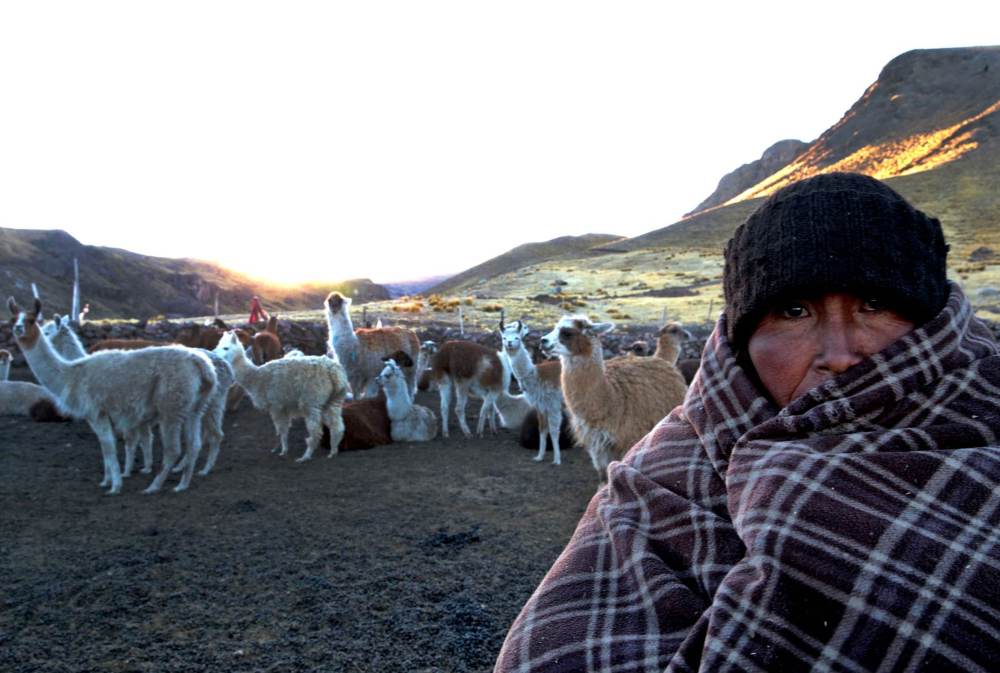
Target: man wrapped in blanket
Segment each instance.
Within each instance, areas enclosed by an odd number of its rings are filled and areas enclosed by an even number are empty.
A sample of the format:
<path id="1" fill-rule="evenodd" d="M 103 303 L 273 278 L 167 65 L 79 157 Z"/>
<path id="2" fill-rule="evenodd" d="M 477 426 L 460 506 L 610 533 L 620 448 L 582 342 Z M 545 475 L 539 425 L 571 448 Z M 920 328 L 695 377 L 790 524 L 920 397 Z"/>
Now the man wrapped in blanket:
<path id="1" fill-rule="evenodd" d="M 834 173 L 800 181 L 775 192 L 735 233 L 725 250 L 725 310 L 703 352 L 701 368 L 683 403 L 609 470 L 609 484 L 595 495 L 570 542 L 512 625 L 495 668 L 497 672 L 768 671 L 998 671 L 1000 663 L 1000 348 L 958 287 L 946 280 L 946 247 L 939 221 L 922 214 L 882 182 L 859 174 Z"/>

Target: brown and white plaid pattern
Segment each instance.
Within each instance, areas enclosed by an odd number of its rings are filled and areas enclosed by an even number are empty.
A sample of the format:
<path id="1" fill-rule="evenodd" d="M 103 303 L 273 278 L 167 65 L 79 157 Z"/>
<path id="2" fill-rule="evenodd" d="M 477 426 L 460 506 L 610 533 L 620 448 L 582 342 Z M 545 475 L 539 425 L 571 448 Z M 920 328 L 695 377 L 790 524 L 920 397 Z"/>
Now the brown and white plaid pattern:
<path id="1" fill-rule="evenodd" d="M 998 671 L 1000 662 L 1000 349 L 955 285 L 946 307 L 934 320 L 779 411 L 762 396 L 733 358 L 721 320 L 704 351 L 701 370 L 684 403 L 609 470 L 611 482 L 594 497 L 570 542 L 512 625 L 496 666 L 496 672 L 630 671 L 837 671 Z"/>

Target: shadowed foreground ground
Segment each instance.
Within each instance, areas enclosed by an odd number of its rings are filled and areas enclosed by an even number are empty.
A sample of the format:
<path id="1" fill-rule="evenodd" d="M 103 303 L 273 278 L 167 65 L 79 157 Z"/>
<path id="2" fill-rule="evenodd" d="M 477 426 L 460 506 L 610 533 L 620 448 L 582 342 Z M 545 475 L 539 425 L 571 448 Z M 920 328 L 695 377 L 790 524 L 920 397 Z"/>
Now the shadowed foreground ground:
<path id="1" fill-rule="evenodd" d="M 35 424 L 21 418 L 0 418 L 0 671 L 489 671 L 509 624 L 565 544 L 597 483 L 585 454 L 575 449 L 564 453 L 562 467 L 534 463 L 509 432 L 479 440 L 457 439 L 377 448 L 299 464 L 268 452 L 275 444 L 269 419 L 245 405 L 226 420 L 227 437 L 215 472 L 179 494 L 140 495 L 151 477 L 140 474 L 127 479 L 121 496 L 102 495 L 99 446 L 86 424 Z M 301 453 L 304 435 L 301 424 L 293 432 L 293 458 Z M 423 392 L 417 401 L 437 407 L 436 394 Z"/>

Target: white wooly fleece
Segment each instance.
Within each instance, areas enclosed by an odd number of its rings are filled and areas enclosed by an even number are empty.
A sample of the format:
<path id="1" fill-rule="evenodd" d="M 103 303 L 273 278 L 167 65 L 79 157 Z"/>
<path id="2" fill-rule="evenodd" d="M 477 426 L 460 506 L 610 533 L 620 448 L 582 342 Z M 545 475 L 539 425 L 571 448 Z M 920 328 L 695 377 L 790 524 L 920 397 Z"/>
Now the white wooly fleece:
<path id="1" fill-rule="evenodd" d="M 0 349 L 0 382 L 7 381 L 9 378 L 9 372 L 12 360 L 12 356 L 10 352 L 6 350 Z"/>
<path id="2" fill-rule="evenodd" d="M 344 429 L 341 413 L 347 390 L 347 380 L 343 366 L 326 356 L 307 356 L 277 359 L 258 367 L 247 358 L 233 332 L 227 332 L 214 350 L 232 365 L 236 381 L 251 399 L 255 407 L 270 414 L 281 443 L 279 449 L 281 456 L 288 453 L 288 433 L 292 420 L 300 417 L 305 419 L 308 433 L 306 452 L 297 461 L 303 461 L 311 458 L 321 438 L 323 425 L 329 426 L 331 436 L 331 457 L 336 454 Z"/>
<path id="3" fill-rule="evenodd" d="M 563 397 L 560 379 L 543 380 L 524 346 L 523 339 L 529 332 L 529 328 L 520 321 L 501 327 L 500 333 L 503 350 L 513 374 L 517 379 L 527 401 L 539 414 L 539 448 L 534 460 L 538 462 L 543 460 L 546 447 L 546 435 L 550 439 L 553 447 L 553 464 L 561 464 L 561 455 L 559 438 L 562 421 Z"/>
<path id="4" fill-rule="evenodd" d="M 180 346 L 155 347 L 131 351 L 103 351 L 70 362 L 59 355 L 44 334 L 40 334 L 33 347 L 22 349 L 35 377 L 54 394 L 60 413 L 88 422 L 101 442 L 105 468 L 105 483 L 110 482 L 109 494 L 120 493 L 122 483 L 116 451 L 114 429 L 126 436 L 141 431 L 146 424 L 159 423 L 164 449 L 163 467 L 145 492 L 152 493 L 160 489 L 182 452 L 181 438 L 183 433 L 189 452 L 195 459 L 201 446 L 200 423 L 206 400 L 217 383 L 214 369 L 206 355 Z M 174 490 L 183 491 L 191 483 L 189 469 Z"/>
<path id="5" fill-rule="evenodd" d="M 202 419 L 201 430 L 205 445 L 210 449 L 203 468 L 197 473 L 201 476 L 205 476 L 212 470 L 219 454 L 224 437 L 223 424 L 230 389 L 235 382 L 235 375 L 232 367 L 226 359 L 213 351 L 203 351 L 209 358 L 214 368 L 217 380 L 217 384 L 208 397 Z M 176 472 L 181 469 L 181 464 L 174 468 Z M 182 465 L 187 468 L 187 457 Z"/>
<path id="6" fill-rule="evenodd" d="M 390 433 L 394 442 L 412 442 L 429 441 L 436 436 L 438 429 L 437 418 L 431 410 L 423 406 L 414 404 L 410 392 L 404 373 L 393 359 L 388 359 L 381 372 L 376 378 L 376 382 L 385 390 L 387 411 L 390 421 Z"/>
<path id="7" fill-rule="evenodd" d="M 56 404 L 55 398 L 42 386 L 27 382 L 5 380 L 0 382 L 0 415 L 12 415 L 29 417 L 31 407 L 36 403 L 43 400 Z"/>
<path id="8" fill-rule="evenodd" d="M 116 435 L 123 439 L 125 452 L 124 468 L 121 477 L 126 478 L 130 476 L 134 467 L 136 449 L 141 445 L 143 456 L 143 465 L 141 472 L 149 475 L 152 471 L 153 461 L 154 423 L 149 422 L 132 431 L 124 432 L 116 427 Z M 65 359 L 71 361 L 85 357 L 87 353 L 81 341 L 71 326 L 70 317 L 54 314 L 53 319 L 42 326 L 42 332 L 50 341 L 55 350 Z M 105 474 L 106 479 L 111 475 Z"/>

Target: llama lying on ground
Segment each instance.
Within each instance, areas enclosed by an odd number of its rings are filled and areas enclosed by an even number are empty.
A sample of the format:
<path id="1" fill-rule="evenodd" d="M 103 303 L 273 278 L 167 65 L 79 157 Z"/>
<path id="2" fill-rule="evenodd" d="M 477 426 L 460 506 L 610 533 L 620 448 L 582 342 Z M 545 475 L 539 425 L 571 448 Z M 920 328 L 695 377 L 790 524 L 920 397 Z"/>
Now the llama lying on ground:
<path id="1" fill-rule="evenodd" d="M 350 316 L 351 300 L 338 292 L 331 292 L 324 302 L 329 331 L 329 346 L 345 369 L 355 400 L 375 391 L 375 378 L 383 368 L 383 359 L 396 351 L 404 351 L 413 362 L 417 360 L 420 347 L 418 338 L 413 330 L 402 328 L 354 329 Z M 406 378 L 411 394 L 415 389 L 415 373 L 412 367 L 407 370 Z"/>
<path id="2" fill-rule="evenodd" d="M 535 409 L 538 420 L 539 435 L 538 452 L 534 458 L 535 461 L 543 461 L 545 453 L 547 436 L 551 442 L 553 447 L 553 463 L 557 465 L 561 464 L 561 459 L 559 439 L 562 422 L 563 396 L 561 386 L 561 366 L 558 361 L 544 362 L 535 366 L 522 340 L 531 331 L 519 320 L 509 325 L 500 324 L 500 335 L 505 354 L 510 364 L 512 372 L 519 384 L 529 404 Z"/>
<path id="3" fill-rule="evenodd" d="M 613 323 L 592 323 L 584 316 L 564 316 L 549 334 L 542 337 L 542 348 L 559 355 L 562 366 L 561 385 L 576 437 L 587 450 L 602 482 L 607 479 L 607 466 L 611 460 L 622 456 L 676 406 L 682 403 L 686 390 L 683 377 L 671 363 L 661 357 L 621 357 L 604 362 L 600 336 L 613 328 Z"/>
<path id="4" fill-rule="evenodd" d="M 4 349 L 0 349 L 0 382 L 7 381 L 9 378 L 9 372 L 12 360 L 12 356 L 10 352 Z"/>
<path id="5" fill-rule="evenodd" d="M 163 467 L 145 492 L 152 493 L 160 489 L 181 454 L 183 434 L 193 464 L 201 447 L 201 419 L 206 399 L 216 385 L 216 375 L 209 359 L 202 353 L 175 346 L 150 348 L 133 351 L 107 351 L 68 361 L 60 356 L 40 330 L 37 320 L 42 305 L 36 298 L 33 312 L 24 312 L 11 297 L 7 304 L 15 317 L 14 336 L 36 378 L 54 394 L 60 411 L 87 421 L 98 437 L 103 455 L 106 482 L 110 483 L 110 494 L 120 493 L 122 481 L 116 450 L 115 428 L 126 434 L 137 431 L 144 423 L 153 422 L 159 424 L 164 451 Z M 184 473 L 175 491 L 187 489 L 193 468 Z"/>
<path id="6" fill-rule="evenodd" d="M 56 312 L 51 320 L 44 323 L 42 333 L 51 343 L 56 352 L 68 361 L 79 360 L 87 355 L 82 343 L 73 329 L 68 315 L 61 316 Z M 125 451 L 125 458 L 122 478 L 130 477 L 134 466 L 136 449 L 141 444 L 143 459 L 142 473 L 147 474 L 152 473 L 154 424 L 148 421 L 134 431 L 124 434 L 118 431 L 123 440 Z M 97 352 L 110 349 L 99 348 Z M 111 339 L 104 343 L 111 344 Z"/>
<path id="7" fill-rule="evenodd" d="M 430 409 L 413 403 L 409 387 L 402 370 L 393 358 L 387 358 L 383 369 L 376 379 L 377 384 L 384 390 L 386 396 L 387 412 L 391 422 L 391 436 L 394 442 L 416 442 L 429 441 L 437 435 L 438 425 L 436 417 Z"/>
<path id="8" fill-rule="evenodd" d="M 496 416 L 498 412 L 505 427 L 518 428 L 530 405 L 522 397 L 509 395 L 510 369 L 500 354 L 487 347 L 468 341 L 452 340 L 444 343 L 431 358 L 429 379 L 431 383 L 437 385 L 440 393 L 441 425 L 443 437 L 448 438 L 449 415 L 452 395 L 455 395 L 455 414 L 462 432 L 467 437 L 472 435 L 466 420 L 465 408 L 470 394 L 483 399 L 477 426 L 477 434 L 482 436 L 488 419 L 492 432 L 496 432 Z"/>
<path id="9" fill-rule="evenodd" d="M 10 415 L 28 417 L 32 417 L 32 409 L 39 403 L 55 404 L 55 400 L 51 393 L 43 387 L 29 382 L 4 380 L 0 382 L 0 415 Z"/>
<path id="10" fill-rule="evenodd" d="M 255 407 L 269 413 L 280 441 L 280 455 L 286 455 L 288 450 L 288 432 L 293 419 L 301 417 L 305 419 L 308 434 L 306 451 L 297 461 L 309 460 L 320 441 L 323 424 L 330 428 L 331 438 L 330 458 L 337 453 L 337 448 L 344 431 L 342 408 L 347 393 L 347 382 L 343 367 L 329 358 L 318 356 L 307 356 L 274 360 L 258 367 L 250 361 L 234 333 L 226 332 L 216 348 L 216 352 L 227 360 L 233 368 L 236 381 L 251 399 Z"/>
<path id="11" fill-rule="evenodd" d="M 345 430 L 339 445 L 340 450 L 352 450 L 367 449 L 392 443 L 391 428 L 391 421 L 389 417 L 385 392 L 381 388 L 375 397 L 345 402 L 342 412 Z M 397 351 L 392 358 L 403 367 L 412 366 L 412 361 L 403 351 Z M 320 444 L 321 448 L 330 448 L 330 435 L 324 427 L 324 433 Z"/>
<path id="12" fill-rule="evenodd" d="M 535 450 L 542 441 L 546 447 L 552 446 L 552 442 L 546 441 L 547 437 L 540 432 L 539 421 L 536 413 L 530 413 L 525 416 L 519 430 L 519 444 L 526 449 Z M 570 420 L 571 416 L 568 412 L 564 410 L 559 433 L 559 445 L 561 450 L 571 449 L 577 446 L 576 439 L 573 434 Z"/>

